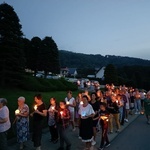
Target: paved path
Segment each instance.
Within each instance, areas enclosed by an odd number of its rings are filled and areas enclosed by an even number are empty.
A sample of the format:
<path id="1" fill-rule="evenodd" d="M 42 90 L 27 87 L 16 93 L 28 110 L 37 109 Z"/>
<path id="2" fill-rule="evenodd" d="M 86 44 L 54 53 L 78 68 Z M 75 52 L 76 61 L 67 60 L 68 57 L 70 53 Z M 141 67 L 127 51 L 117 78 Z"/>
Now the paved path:
<path id="1" fill-rule="evenodd" d="M 120 135 L 115 138 L 111 144 L 111 146 L 105 150 L 150 150 L 150 124 L 149 126 L 146 122 L 146 117 L 142 115 L 140 115 L 137 119 L 124 130 Z"/>
<path id="2" fill-rule="evenodd" d="M 49 142 L 50 137 L 50 133 L 49 133 L 48 129 L 45 129 L 42 136 L 42 150 L 57 150 L 57 149 L 59 146 L 59 142 L 56 144 L 52 144 L 54 143 Z M 70 128 L 70 132 L 68 136 L 69 136 L 72 143 L 72 150 L 83 150 L 85 145 L 84 144 L 79 138 L 78 140 L 78 128 L 76 131 L 72 131 Z M 121 131 L 119 134 L 117 133 L 109 134 L 109 138 L 111 142 L 117 135 L 121 134 L 122 134 L 122 131 L 138 117 L 140 115 L 130 115 L 129 118 L 129 123 L 125 123 L 125 125 L 123 126 L 121 126 Z M 100 142 L 101 134 L 100 131 L 97 135 L 96 140 L 96 145 L 92 147 L 92 150 L 97 150 L 98 146 L 99 148 Z M 18 150 L 19 145 L 13 140 L 13 143 L 11 140 L 11 143 L 9 140 L 10 145 L 9 143 L 9 150 Z M 25 147 L 24 150 L 35 150 L 33 146 L 33 143 L 30 141 L 29 141 L 25 143 Z"/>

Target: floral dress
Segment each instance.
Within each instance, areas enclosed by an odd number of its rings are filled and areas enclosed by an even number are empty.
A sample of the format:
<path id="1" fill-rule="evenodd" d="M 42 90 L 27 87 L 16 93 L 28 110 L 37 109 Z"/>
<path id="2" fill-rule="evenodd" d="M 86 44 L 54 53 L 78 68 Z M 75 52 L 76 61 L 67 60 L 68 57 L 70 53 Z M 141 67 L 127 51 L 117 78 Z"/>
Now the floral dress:
<path id="1" fill-rule="evenodd" d="M 29 117 L 17 116 L 16 126 L 17 134 L 17 141 L 20 143 L 22 143 L 28 140 L 29 138 Z M 18 108 L 21 114 L 25 113 L 26 112 L 30 113 L 29 112 L 29 108 L 28 105 L 24 104 L 23 108 L 19 108 L 18 106 Z"/>

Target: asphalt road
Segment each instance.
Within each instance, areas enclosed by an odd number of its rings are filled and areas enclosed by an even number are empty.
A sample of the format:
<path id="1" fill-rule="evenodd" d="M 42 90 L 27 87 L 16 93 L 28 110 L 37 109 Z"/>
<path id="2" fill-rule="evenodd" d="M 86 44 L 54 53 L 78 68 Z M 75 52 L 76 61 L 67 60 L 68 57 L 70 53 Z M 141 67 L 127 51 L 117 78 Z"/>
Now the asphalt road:
<path id="1" fill-rule="evenodd" d="M 125 137 L 123 136 L 123 137 L 126 142 L 128 137 L 129 139 L 131 130 L 131 128 L 134 121 L 136 126 L 137 122 L 141 122 L 143 126 L 146 126 L 148 128 L 150 129 L 150 125 L 149 127 L 146 123 L 145 125 L 145 117 L 141 116 L 143 119 L 142 121 L 138 121 L 136 118 L 141 115 L 130 115 L 129 118 L 129 123 L 125 123 L 125 125 L 121 127 L 121 131 L 118 135 L 118 133 L 109 134 L 109 138 L 111 142 L 112 140 L 109 150 L 115 150 L 115 147 L 118 150 L 126 150 L 121 148 L 122 143 L 119 148 L 118 145 L 119 147 L 118 143 L 116 146 L 115 141 L 118 139 L 115 137 L 124 135 L 126 131 L 129 135 L 129 137 L 125 136 Z M 83 150 L 84 148 L 84 143 L 82 143 L 82 141 L 78 139 L 78 128 L 74 133 L 70 127 L 70 131 L 68 135 L 71 141 L 72 145 L 72 150 Z M 48 129 L 45 129 L 43 133 L 42 140 L 42 150 L 57 150 L 57 149 L 59 146 L 59 141 L 57 144 L 53 144 L 49 142 L 50 137 L 50 133 L 49 133 Z M 19 146 L 16 141 L 16 139 L 13 139 L 13 140 L 9 142 L 9 150 L 18 150 Z M 99 132 L 98 134 L 97 132 L 96 143 L 97 141 L 96 145 L 91 148 L 91 150 L 97 150 L 100 144 L 101 134 L 101 132 Z M 29 141 L 25 143 L 25 147 L 24 150 L 35 150 L 34 146 L 33 148 L 33 144 L 30 139 Z M 132 133 L 134 137 L 132 140 L 133 142 L 135 137 L 133 133 L 136 131 L 132 129 L 133 130 Z M 139 126 L 140 130 L 145 130 L 145 128 L 145 127 L 143 127 L 144 129 L 141 129 L 141 125 Z M 141 149 L 136 149 L 139 150 L 143 150 Z M 136 150 L 134 149 L 130 148 L 133 150 Z M 130 132 L 127 131 L 130 130 Z M 134 126 L 133 128 L 135 129 Z M 129 141 L 131 141 L 130 139 Z M 150 148 L 148 149 L 150 150 Z M 145 148 L 144 150 L 146 150 Z"/>
<path id="2" fill-rule="evenodd" d="M 126 129 L 122 131 L 120 135 L 119 134 L 116 138 L 115 137 L 111 143 L 111 146 L 107 148 L 104 149 L 107 150 L 150 150 L 150 124 L 149 126 L 146 122 L 146 118 L 145 115 L 140 115 L 136 120 L 129 125 Z"/>

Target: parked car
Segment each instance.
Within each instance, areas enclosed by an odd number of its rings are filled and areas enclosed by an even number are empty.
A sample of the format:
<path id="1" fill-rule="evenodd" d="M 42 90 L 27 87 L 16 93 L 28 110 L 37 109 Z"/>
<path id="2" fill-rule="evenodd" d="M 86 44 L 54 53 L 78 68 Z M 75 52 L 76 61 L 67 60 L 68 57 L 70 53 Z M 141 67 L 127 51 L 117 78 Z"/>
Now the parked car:
<path id="1" fill-rule="evenodd" d="M 37 72 L 36 77 L 40 78 L 44 78 L 44 74 L 40 73 L 38 73 Z"/>

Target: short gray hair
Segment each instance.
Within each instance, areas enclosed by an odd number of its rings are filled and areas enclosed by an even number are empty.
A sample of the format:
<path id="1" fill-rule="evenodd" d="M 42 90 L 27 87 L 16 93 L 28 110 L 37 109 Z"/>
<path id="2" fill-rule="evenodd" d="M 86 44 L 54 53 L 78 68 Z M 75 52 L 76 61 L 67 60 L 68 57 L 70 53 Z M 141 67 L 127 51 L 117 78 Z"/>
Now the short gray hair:
<path id="1" fill-rule="evenodd" d="M 3 105 L 4 107 L 7 103 L 7 99 L 5 98 L 0 98 L 0 103 L 4 104 Z"/>

